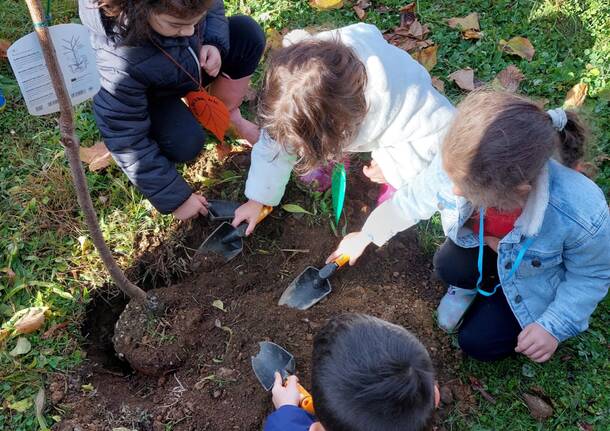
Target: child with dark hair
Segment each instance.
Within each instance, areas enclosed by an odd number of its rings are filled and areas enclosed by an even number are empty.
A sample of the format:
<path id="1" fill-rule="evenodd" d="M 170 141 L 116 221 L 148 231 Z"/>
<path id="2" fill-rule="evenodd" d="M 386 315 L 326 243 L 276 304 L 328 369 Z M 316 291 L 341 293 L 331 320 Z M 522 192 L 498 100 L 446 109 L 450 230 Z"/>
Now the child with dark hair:
<path id="1" fill-rule="evenodd" d="M 264 431 L 413 431 L 425 429 L 440 398 L 434 379 L 434 370 L 428 353 L 423 345 L 403 327 L 364 314 L 344 314 L 332 318 L 314 339 L 312 363 L 312 393 L 316 414 L 315 418 L 299 408 L 300 397 L 295 376 L 288 377 L 285 387 L 278 372 L 273 390 L 273 401 L 277 410 L 269 417 L 265 425 Z"/>
<path id="2" fill-rule="evenodd" d="M 273 54 L 267 67 L 258 107 L 258 118 L 262 133 L 252 152 L 245 194 L 249 201 L 237 209 L 234 226 L 246 220 L 249 224 L 246 234 L 252 233 L 263 205 L 276 206 L 280 202 L 294 167 L 302 174 L 322 169 L 333 163 L 342 161 L 347 153 L 371 153 L 372 161 L 364 170 L 365 176 L 389 192 L 380 194 L 380 201 L 409 182 L 428 165 L 437 152 L 454 113 L 453 105 L 433 87 L 429 73 L 406 52 L 388 43 L 374 25 L 361 23 L 312 35 L 302 30 L 291 32 L 284 39 L 285 47 Z"/>
<path id="3" fill-rule="evenodd" d="M 450 286 L 439 307 L 439 324 L 445 330 L 452 331 L 459 327 L 458 342 L 463 351 L 471 357 L 484 361 L 497 360 L 518 352 L 539 363 L 551 358 L 559 343 L 587 329 L 590 316 L 607 293 L 610 282 L 610 213 L 603 192 L 590 180 L 574 169 L 583 156 L 587 133 L 577 113 L 560 109 L 545 111 L 530 99 L 504 92 L 480 91 L 471 93 L 460 104 L 454 121 L 435 160 L 410 184 L 397 192 L 394 197 L 374 210 L 361 231 L 347 235 L 328 260 L 342 254 L 350 255 L 352 265 L 371 242 L 381 246 L 395 234 L 440 211 L 443 227 L 448 239 L 435 256 L 434 263 L 437 276 Z"/>
<path id="4" fill-rule="evenodd" d="M 222 100 L 229 110 L 233 126 L 242 137 L 253 143 L 258 139 L 258 127 L 241 117 L 239 109 L 265 46 L 264 32 L 254 20 L 246 16 L 225 17 L 223 0 L 79 0 L 79 14 L 82 22 L 89 28 L 101 78 L 102 89 L 93 99 L 94 115 L 106 145 L 119 166 L 142 193 L 161 213 L 173 213 L 176 218 L 185 220 L 207 212 L 207 202 L 204 196 L 192 190 L 176 169 L 175 164 L 193 160 L 202 149 L 206 138 L 204 130 L 180 98 L 210 83 L 210 93 Z"/>

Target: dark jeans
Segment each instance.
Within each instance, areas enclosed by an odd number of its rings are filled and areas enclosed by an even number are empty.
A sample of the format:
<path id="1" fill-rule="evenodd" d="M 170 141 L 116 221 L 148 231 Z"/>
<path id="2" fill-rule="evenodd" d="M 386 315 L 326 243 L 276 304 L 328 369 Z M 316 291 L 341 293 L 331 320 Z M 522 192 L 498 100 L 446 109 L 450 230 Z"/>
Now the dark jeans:
<path id="1" fill-rule="evenodd" d="M 156 141 L 164 155 L 169 159 L 176 162 L 186 162 L 194 159 L 202 149 L 206 139 L 206 133 L 202 127 L 179 97 L 175 96 L 159 98 L 152 96 L 149 100 L 149 111 L 151 123 L 150 132 L 150 137 Z M 262 56 L 265 45 L 265 36 L 260 26 L 251 18 L 247 16 L 234 16 L 228 18 L 230 35 L 230 50 L 223 58 L 219 75 L 224 73 L 233 79 L 239 79 L 252 75 L 256 69 Z M 215 79 L 204 74 L 204 85 L 208 84 Z"/>
<path id="2" fill-rule="evenodd" d="M 510 307 L 501 288 L 498 288 L 497 292 L 491 296 L 477 295 L 464 317 L 458 333 L 458 342 L 465 354 L 481 361 L 492 361 L 502 359 L 513 354 L 521 328 Z M 434 266 L 436 275 L 443 281 L 448 284 L 467 289 L 474 289 L 479 275 L 477 267 L 478 248 L 467 249 L 459 247 L 448 238 L 434 256 Z M 497 254 L 486 246 L 484 252 L 482 290 L 491 291 L 498 282 L 497 265 Z"/>

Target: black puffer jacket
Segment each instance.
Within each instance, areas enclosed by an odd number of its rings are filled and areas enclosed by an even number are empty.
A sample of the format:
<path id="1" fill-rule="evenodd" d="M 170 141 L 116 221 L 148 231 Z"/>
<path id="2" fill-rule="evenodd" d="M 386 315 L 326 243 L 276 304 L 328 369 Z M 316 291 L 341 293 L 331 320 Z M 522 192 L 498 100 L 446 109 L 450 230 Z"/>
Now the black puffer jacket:
<path id="1" fill-rule="evenodd" d="M 108 35 L 95 0 L 79 0 L 79 13 L 82 23 L 90 29 L 92 44 L 97 56 L 97 65 L 101 76 L 102 90 L 93 98 L 95 119 L 107 146 L 120 168 L 126 173 L 130 180 L 151 202 L 161 213 L 170 213 L 186 201 L 193 191 L 177 171 L 174 164 L 162 154 L 157 143 L 149 138 L 150 120 L 148 110 L 148 97 L 175 95 L 181 97 L 197 88 L 196 84 L 155 46 L 150 41 L 139 47 L 118 46 L 114 39 Z M 198 25 L 199 29 L 193 36 L 172 38 L 156 35 L 155 42 L 194 77 L 200 76 L 201 70 L 198 58 L 200 45 L 205 44 L 217 46 L 223 56 L 229 51 L 229 31 L 223 1 L 217 0 Z"/>

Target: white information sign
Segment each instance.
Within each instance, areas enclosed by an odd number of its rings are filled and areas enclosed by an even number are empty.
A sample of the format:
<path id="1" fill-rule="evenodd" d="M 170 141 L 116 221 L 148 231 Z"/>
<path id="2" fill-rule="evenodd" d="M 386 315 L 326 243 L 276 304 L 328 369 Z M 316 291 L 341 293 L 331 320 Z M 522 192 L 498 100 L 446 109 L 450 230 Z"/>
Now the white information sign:
<path id="1" fill-rule="evenodd" d="M 94 96 L 100 90 L 100 78 L 96 67 L 95 54 L 90 44 L 88 31 L 84 26 L 77 24 L 63 24 L 49 27 L 51 36 L 71 101 L 73 106 Z M 51 83 L 50 77 L 37 35 L 31 32 L 12 44 L 8 50 L 8 58 L 12 67 L 28 109 L 31 115 L 43 115 L 60 111 L 57 98 Z"/>

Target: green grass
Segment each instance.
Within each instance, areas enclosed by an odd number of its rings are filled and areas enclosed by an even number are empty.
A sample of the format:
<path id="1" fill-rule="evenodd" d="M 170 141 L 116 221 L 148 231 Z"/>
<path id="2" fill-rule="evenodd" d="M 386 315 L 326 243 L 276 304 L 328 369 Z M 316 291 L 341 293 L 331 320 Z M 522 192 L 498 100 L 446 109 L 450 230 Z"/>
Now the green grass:
<path id="1" fill-rule="evenodd" d="M 27 114 L 6 62 L 0 59 L 0 84 L 10 102 L 0 118 L 0 269 L 9 268 L 17 274 L 13 280 L 0 271 L 0 321 L 7 321 L 15 312 L 27 306 L 46 305 L 51 309 L 44 330 L 57 323 L 68 323 L 66 328 L 43 340 L 41 331 L 27 337 L 34 347 L 28 354 L 14 359 L 6 354 L 15 346 L 15 338 L 8 339 L 0 353 L 0 429 L 31 430 L 38 427 L 32 406 L 22 413 L 7 406 L 32 397 L 51 373 L 68 371 L 82 360 L 79 326 L 91 291 L 110 281 L 93 249 L 88 246 L 87 233 L 72 191 L 68 167 L 60 145 L 56 121 L 53 117 L 35 118 Z M 610 117 L 610 3 L 604 0 L 564 0 L 542 1 L 476 0 L 466 1 L 426 0 L 418 2 L 420 19 L 431 26 L 431 38 L 440 46 L 437 65 L 431 74 L 445 80 L 447 96 L 457 103 L 463 94 L 445 78 L 451 71 L 472 66 L 478 79 L 488 81 L 509 64 L 516 64 L 526 75 L 521 91 L 533 97 L 547 99 L 551 107 L 561 104 L 566 92 L 578 81 L 589 84 L 589 96 L 583 110 L 592 125 L 595 138 L 589 156 L 599 166 L 598 184 L 610 194 L 610 159 Z M 563 344 L 554 359 L 545 365 L 535 365 L 524 359 L 511 359 L 490 365 L 466 360 L 462 368 L 463 377 L 476 376 L 497 401 L 494 405 L 477 396 L 478 408 L 473 414 L 463 415 L 456 412 L 447 419 L 445 428 L 483 430 L 586 429 L 584 423 L 600 430 L 610 429 L 610 401 L 607 389 L 610 373 L 608 354 L 610 300 L 606 300 L 596 311 L 590 331 Z M 116 166 L 102 173 L 86 173 L 105 236 L 123 268 L 129 267 L 151 242 L 180 245 L 180 238 L 173 236 L 177 225 L 170 217 L 161 216 L 131 187 Z M 312 12 L 306 1 L 234 0 L 225 1 L 229 13 L 249 13 L 267 28 L 279 30 L 310 26 L 332 28 L 358 21 L 350 7 L 328 12 Z M 15 40 L 29 31 L 31 26 L 24 0 L 4 0 L 0 6 L 1 37 Z M 537 385 L 554 403 L 555 415 L 542 425 L 530 418 L 520 395 Z M 445 26 L 446 19 L 476 11 L 480 14 L 483 39 L 477 42 L 460 40 L 458 32 Z M 226 172 L 213 180 L 199 170 L 186 167 L 184 171 L 189 180 L 201 188 L 219 180 L 231 185 L 222 193 L 235 199 L 239 198 L 244 173 Z M 532 63 L 498 52 L 497 41 L 515 36 L 529 37 L 537 51 Z M 406 0 L 373 1 L 374 6 L 385 5 L 391 10 L 384 14 L 370 9 L 366 21 L 388 30 L 399 23 L 397 10 Z M 99 136 L 88 104 L 77 108 L 78 132 L 83 144 L 91 145 Z M 52 8 L 56 23 L 74 20 L 76 0 L 54 0 Z M 438 219 L 419 227 L 422 246 L 430 252 L 438 242 Z M 311 196 L 311 202 L 300 203 L 304 208 L 322 211 L 326 201 L 319 196 Z M 61 412 L 51 409 L 46 412 L 50 425 Z M 161 277 L 169 277 L 164 268 L 150 268 Z"/>

